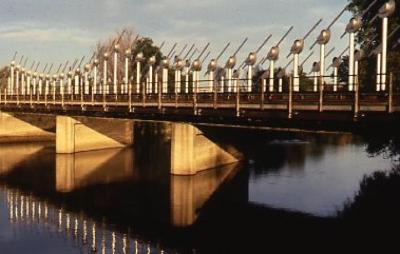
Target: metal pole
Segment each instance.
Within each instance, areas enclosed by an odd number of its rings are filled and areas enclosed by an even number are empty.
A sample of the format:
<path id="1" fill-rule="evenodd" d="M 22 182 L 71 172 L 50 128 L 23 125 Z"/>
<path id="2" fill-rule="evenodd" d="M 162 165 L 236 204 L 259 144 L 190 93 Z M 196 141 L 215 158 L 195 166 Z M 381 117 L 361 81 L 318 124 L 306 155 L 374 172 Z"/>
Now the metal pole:
<path id="1" fill-rule="evenodd" d="M 384 91 L 386 90 L 386 81 L 387 61 L 387 44 L 388 24 L 388 17 L 384 17 L 382 21 L 382 58 L 381 69 L 381 90 Z"/>
<path id="2" fill-rule="evenodd" d="M 138 61 L 136 63 L 136 93 L 140 93 L 140 86 L 141 72 L 140 74 L 141 70 L 141 63 L 142 62 Z"/>
<path id="3" fill-rule="evenodd" d="M 270 66 L 269 81 L 269 91 L 272 92 L 274 91 L 274 60 L 270 60 Z"/>
<path id="4" fill-rule="evenodd" d="M 321 44 L 320 47 L 320 78 L 322 83 L 325 83 L 324 73 L 325 71 L 325 44 Z M 354 54 L 354 51 L 353 52 Z"/>
<path id="5" fill-rule="evenodd" d="M 382 58 L 381 53 L 378 53 L 377 56 L 377 67 L 376 84 L 376 91 L 380 91 L 381 89 L 381 64 Z"/>
<path id="6" fill-rule="evenodd" d="M 117 98 L 118 91 L 117 90 L 117 68 L 118 54 L 115 50 L 114 55 L 113 76 L 113 84 L 114 88 L 113 90 L 116 97 Z"/>
<path id="7" fill-rule="evenodd" d="M 389 75 L 389 87 L 388 104 L 388 113 L 393 113 L 393 74 L 392 71 Z"/>
<path id="8" fill-rule="evenodd" d="M 93 94 L 97 94 L 97 63 L 94 67 L 93 82 L 92 92 Z"/>
<path id="9" fill-rule="evenodd" d="M 333 91 L 335 92 L 337 91 L 338 79 L 338 69 L 337 67 L 333 67 L 333 76 L 334 74 L 333 81 Z"/>
<path id="10" fill-rule="evenodd" d="M 108 79 L 107 70 L 107 60 L 105 59 L 103 63 L 103 87 L 102 89 L 104 96 L 107 92 L 108 94 L 107 83 Z"/>
<path id="11" fill-rule="evenodd" d="M 354 69 L 355 61 L 354 57 L 355 43 L 355 36 L 354 32 L 350 32 L 349 35 L 349 51 L 350 49 L 349 56 L 349 70 L 348 85 L 348 89 L 349 91 L 353 91 L 354 87 Z"/>
<path id="12" fill-rule="evenodd" d="M 293 97 L 293 81 L 291 76 L 289 79 L 289 89 L 288 106 L 288 118 L 291 119 L 292 117 L 292 105 L 293 101 L 291 100 L 293 100 L 292 95 Z"/>
<path id="13" fill-rule="evenodd" d="M 168 93 L 168 69 L 164 67 L 162 70 L 162 77 L 163 75 L 162 82 L 162 93 Z"/>
<path id="14" fill-rule="evenodd" d="M 151 64 L 149 67 L 149 89 L 150 93 L 153 93 L 153 67 Z"/>
<path id="15" fill-rule="evenodd" d="M 299 54 L 294 54 L 293 69 L 293 88 L 294 92 L 299 92 L 299 85 L 300 87 L 299 76 L 298 68 L 299 64 Z"/>
<path id="16" fill-rule="evenodd" d="M 253 73 L 252 75 L 253 67 L 252 65 L 248 65 L 248 71 L 247 75 L 248 73 L 247 80 L 247 92 L 251 93 L 252 91 L 252 79 Z"/>
<path id="17" fill-rule="evenodd" d="M 127 89 L 128 89 L 129 77 L 129 59 L 126 55 L 125 60 L 125 86 L 124 93 L 126 88 Z"/>

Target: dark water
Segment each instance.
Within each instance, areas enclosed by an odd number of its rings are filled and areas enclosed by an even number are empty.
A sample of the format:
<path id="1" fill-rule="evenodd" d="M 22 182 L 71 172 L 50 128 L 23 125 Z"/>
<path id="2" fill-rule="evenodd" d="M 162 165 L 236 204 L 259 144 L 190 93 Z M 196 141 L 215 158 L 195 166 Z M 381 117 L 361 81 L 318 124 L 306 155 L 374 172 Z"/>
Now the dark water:
<path id="1" fill-rule="evenodd" d="M 202 172 L 195 176 L 171 176 L 169 172 L 170 140 L 150 136 L 143 142 L 137 142 L 133 148 L 90 152 L 73 155 L 55 155 L 54 143 L 34 143 L 0 144 L 0 243 L 1 253 L 124 253 L 184 253 L 233 252 L 237 235 L 246 234 L 238 238 L 244 246 L 260 242 L 259 229 L 280 233 L 286 230 L 285 237 L 293 237 L 305 227 L 313 229 L 316 233 L 328 231 L 337 213 L 347 201 L 351 201 L 358 190 L 361 179 L 377 170 L 389 170 L 394 162 L 391 157 L 376 152 L 374 144 L 363 138 L 348 134 L 282 133 L 278 132 L 246 133 L 225 134 L 237 141 L 235 145 L 245 156 L 245 162 Z M 230 142 L 228 138 L 222 138 L 220 142 Z"/>

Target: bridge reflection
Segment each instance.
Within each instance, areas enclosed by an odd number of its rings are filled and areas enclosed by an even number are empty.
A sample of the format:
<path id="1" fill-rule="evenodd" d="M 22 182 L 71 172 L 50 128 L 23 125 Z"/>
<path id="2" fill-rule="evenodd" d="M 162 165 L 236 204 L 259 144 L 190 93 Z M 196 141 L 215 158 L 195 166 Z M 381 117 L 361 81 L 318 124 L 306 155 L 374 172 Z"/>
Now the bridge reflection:
<path id="1" fill-rule="evenodd" d="M 7 203 L 8 215 L 9 222 L 13 225 L 14 230 L 28 226 L 35 227 L 35 230 L 42 231 L 52 234 L 52 237 L 61 238 L 69 241 L 84 253 L 92 252 L 107 253 L 164 253 L 165 250 L 156 244 L 133 237 L 130 231 L 124 232 L 120 232 L 108 226 L 103 222 L 98 222 L 82 212 L 78 213 L 72 212 L 63 207 L 26 193 L 14 188 L 4 186 L 0 190 L 1 196 L 4 196 Z"/>

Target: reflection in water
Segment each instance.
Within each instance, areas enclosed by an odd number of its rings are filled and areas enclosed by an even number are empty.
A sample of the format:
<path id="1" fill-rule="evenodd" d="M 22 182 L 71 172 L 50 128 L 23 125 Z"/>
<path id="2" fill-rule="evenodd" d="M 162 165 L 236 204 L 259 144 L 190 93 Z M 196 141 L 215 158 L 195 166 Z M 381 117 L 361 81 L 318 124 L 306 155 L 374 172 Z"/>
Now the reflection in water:
<path id="1" fill-rule="evenodd" d="M 56 154 L 56 190 L 60 192 L 69 192 L 81 188 L 87 187 L 91 185 L 102 184 L 108 184 L 116 182 L 133 180 L 134 176 L 134 155 L 131 149 L 109 149 L 97 151 L 79 153 L 75 154 Z"/>
<path id="2" fill-rule="evenodd" d="M 8 187 L 0 189 L 0 195 L 5 197 L 8 213 L 8 219 L 14 231 L 25 230 L 29 227 L 42 232 L 52 233 L 52 237 L 67 239 L 74 247 L 79 249 L 84 253 L 100 251 L 100 253 L 144 253 L 138 251 L 146 249 L 148 253 L 163 253 L 163 250 L 159 248 L 156 244 L 149 243 L 130 236 L 130 232 L 122 233 L 107 227 L 104 223 L 99 223 L 82 213 L 74 213 L 52 204 L 50 204 L 46 201 L 21 192 L 17 189 Z M 27 248 L 22 250 L 29 251 L 29 245 Z"/>
<path id="3" fill-rule="evenodd" d="M 315 235 L 330 230 L 319 218 L 302 214 L 307 213 L 320 216 L 333 215 L 358 189 L 362 176 L 379 169 L 389 169 L 392 163 L 381 156 L 371 157 L 365 150 L 368 143 L 352 135 L 325 135 L 294 133 L 247 133 L 241 134 L 225 130 L 219 132 L 212 138 L 221 142 L 232 142 L 246 157 L 245 165 L 232 165 L 202 172 L 194 176 L 170 176 L 169 171 L 170 147 L 169 128 L 155 124 L 151 129 L 140 125 L 134 130 L 145 137 L 143 144 L 137 141 L 132 149 L 115 149 L 81 153 L 73 155 L 54 155 L 54 147 L 44 144 L 5 144 L 0 147 L 0 244 L 3 238 L 15 244 L 9 247 L 9 253 L 27 252 L 33 246 L 20 244 L 46 242 L 46 246 L 37 246 L 38 253 L 91 253 L 164 253 L 174 249 L 186 251 L 196 249 L 197 245 L 230 244 L 243 238 L 252 238 L 251 234 L 243 237 L 243 232 L 252 232 L 252 228 L 277 230 L 297 236 L 302 227 L 312 225 L 317 228 Z M 300 211 L 300 215 L 287 210 Z M 212 136 L 212 132 L 201 130 Z M 333 218 L 322 218 L 329 221 Z"/>
<path id="4" fill-rule="evenodd" d="M 204 171 L 192 176 L 171 176 L 171 221 L 174 226 L 185 226 L 192 225 L 196 220 L 202 207 L 210 198 L 213 194 L 227 178 L 233 177 L 238 169 L 237 164 L 232 164 L 213 170 Z"/>

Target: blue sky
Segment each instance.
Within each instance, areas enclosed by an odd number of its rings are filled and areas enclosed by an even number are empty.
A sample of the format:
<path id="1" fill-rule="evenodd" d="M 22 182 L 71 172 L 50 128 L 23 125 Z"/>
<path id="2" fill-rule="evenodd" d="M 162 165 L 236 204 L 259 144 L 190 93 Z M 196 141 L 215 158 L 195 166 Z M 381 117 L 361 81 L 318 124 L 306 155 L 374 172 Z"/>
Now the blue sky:
<path id="1" fill-rule="evenodd" d="M 140 35 L 152 37 L 157 45 L 166 40 L 165 52 L 169 49 L 176 40 L 181 47 L 186 43 L 194 42 L 198 45 L 203 45 L 210 41 L 211 56 L 216 56 L 226 43 L 230 41 L 232 45 L 225 56 L 232 53 L 245 37 L 250 38 L 238 57 L 242 58 L 257 47 L 270 32 L 274 35 L 265 48 L 261 51 L 260 56 L 265 55 L 272 44 L 276 43 L 290 26 L 294 24 L 294 29 L 288 38 L 282 45 L 282 51 L 281 58 L 278 64 L 285 65 L 287 61 L 286 56 L 294 39 L 300 37 L 320 18 L 325 18 L 322 23 L 306 42 L 306 49 L 310 45 L 321 29 L 327 26 L 342 8 L 347 4 L 347 0 L 199 0 L 37 0 L 0 0 L 0 66 L 8 63 L 16 50 L 32 59 L 39 60 L 44 63 L 49 62 L 59 63 L 69 59 L 70 61 L 83 55 L 89 55 L 94 46 L 99 39 L 105 38 L 120 28 L 126 26 L 133 27 Z M 338 39 L 350 17 L 347 12 L 332 29 L 332 40 L 328 48 L 336 46 L 336 54 L 340 53 L 347 43 L 346 36 L 343 40 Z M 308 54 L 308 50 L 304 50 L 303 59 Z"/>

